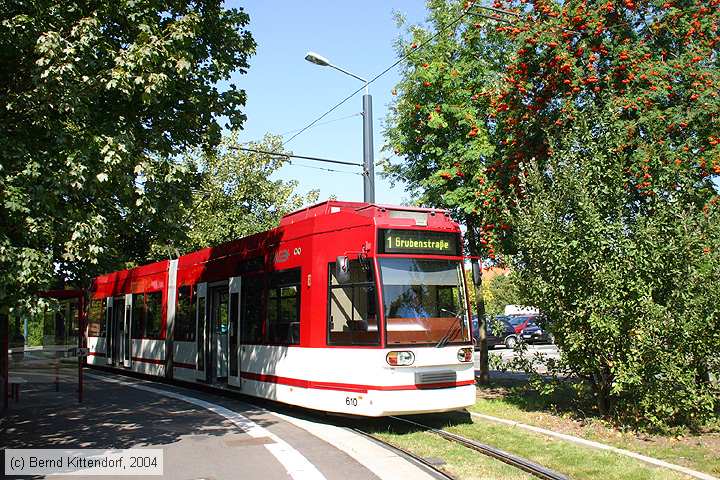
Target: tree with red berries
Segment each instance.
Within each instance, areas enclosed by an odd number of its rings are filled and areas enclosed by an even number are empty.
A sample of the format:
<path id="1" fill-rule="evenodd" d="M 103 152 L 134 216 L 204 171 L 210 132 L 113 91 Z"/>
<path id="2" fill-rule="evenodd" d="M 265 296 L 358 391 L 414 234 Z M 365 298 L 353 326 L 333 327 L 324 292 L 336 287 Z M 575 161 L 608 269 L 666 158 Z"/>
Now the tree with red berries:
<path id="1" fill-rule="evenodd" d="M 569 366 L 587 382 L 602 414 L 628 417 L 632 405 L 649 405 L 633 415 L 663 417 L 654 408 L 665 400 L 637 386 L 639 370 L 629 365 L 618 371 L 618 356 L 631 355 L 626 348 L 597 364 L 583 364 L 583 354 L 604 358 L 602 337 L 615 339 L 601 328 L 580 330 L 591 319 L 607 319 L 621 333 L 630 333 L 620 320 L 631 311 L 606 308 L 611 301 L 606 296 L 602 308 L 592 305 L 593 292 L 602 291 L 606 283 L 590 276 L 574 278 L 580 283 L 554 282 L 552 275 L 572 268 L 592 272 L 595 264 L 576 261 L 571 254 L 552 256 L 543 245 L 551 243 L 558 247 L 575 242 L 571 248 L 602 252 L 603 232 L 574 238 L 574 212 L 570 209 L 568 189 L 598 204 L 603 220 L 619 219 L 618 232 L 631 236 L 654 234 L 648 223 L 664 229 L 678 211 L 695 212 L 682 237 L 664 236 L 666 241 L 690 245 L 692 238 L 708 238 L 714 226 L 706 209 L 718 199 L 713 180 L 720 171 L 720 122 L 718 28 L 720 21 L 720 1 L 627 0 L 613 1 L 497 0 L 491 8 L 440 0 L 429 2 L 430 26 L 411 28 L 412 39 L 400 44 L 401 52 L 409 56 L 388 123 L 388 144 L 403 160 L 388 167 L 389 177 L 405 180 L 420 203 L 450 207 L 467 223 L 470 249 L 495 262 L 512 253 L 528 299 L 558 317 L 558 342 L 566 353 L 574 351 Z M 634 312 L 649 321 L 654 307 L 678 314 L 676 299 L 699 294 L 663 276 L 664 295 Z M 701 353 L 688 364 L 676 363 L 657 375 L 668 381 L 656 383 L 655 393 L 669 386 L 669 370 L 687 368 L 703 379 L 711 361 Z M 694 404 L 668 412 L 670 423 L 682 423 L 709 411 Z M 708 405 L 709 385 L 700 380 L 690 390 Z M 622 271 L 621 285 L 644 285 L 631 269 Z M 533 205 L 549 195 L 557 201 L 554 207 L 541 213 Z M 533 231 L 533 220 L 554 242 L 527 238 Z M 592 349 L 575 349 L 585 334 L 599 338 Z M 704 326 L 718 321 L 718 312 L 704 307 Z M 659 246 L 643 239 L 641 252 L 660 252 Z M 651 257 L 660 271 L 671 259 L 658 254 Z M 591 168 L 596 157 L 605 156 L 604 173 Z M 578 174 L 577 185 L 561 183 L 562 176 Z M 553 263 L 546 270 L 532 268 L 532 261 Z M 617 379 L 633 377 L 624 391 Z M 553 304 L 557 296 L 567 297 L 569 303 Z M 709 339 L 699 350 L 715 345 Z M 715 257 L 704 255 L 697 265 Z"/>
<path id="2" fill-rule="evenodd" d="M 387 148 L 404 161 L 385 163 L 385 174 L 392 180 L 404 181 L 419 204 L 436 206 L 449 209 L 468 228 L 464 239 L 475 264 L 479 256 L 494 261 L 509 233 L 506 215 L 508 205 L 496 163 L 497 153 L 495 131 L 488 128 L 489 99 L 484 86 L 495 84 L 506 61 L 505 50 L 511 46 L 503 34 L 487 28 L 483 20 L 470 17 L 462 5 L 441 0 L 429 2 L 429 28 L 411 27 L 412 39 L 398 44 L 398 54 L 408 56 L 403 68 L 403 79 L 392 92 L 397 97 L 390 109 L 387 132 Z M 481 324 L 484 319 L 482 285 L 476 285 L 476 308 Z M 487 350 L 481 345 L 481 382 L 488 381 Z M 484 328 L 480 328 L 481 341 L 484 341 Z"/>
<path id="3" fill-rule="evenodd" d="M 514 23 L 495 27 L 514 42 L 514 52 L 491 103 L 506 141 L 502 157 L 534 168 L 516 196 L 518 208 L 512 212 L 518 254 L 513 260 L 524 297 L 556 320 L 554 328 L 567 370 L 584 380 L 600 414 L 640 428 L 660 429 L 681 425 L 698 426 L 712 416 L 719 402 L 717 387 L 710 382 L 710 373 L 720 370 L 715 354 L 720 350 L 720 336 L 714 333 L 720 321 L 720 292 L 714 285 L 720 277 L 718 195 L 713 180 L 720 171 L 720 99 L 716 88 L 720 82 L 718 34 L 720 2 L 625 1 L 621 2 L 496 2 L 496 7 L 517 13 Z"/>

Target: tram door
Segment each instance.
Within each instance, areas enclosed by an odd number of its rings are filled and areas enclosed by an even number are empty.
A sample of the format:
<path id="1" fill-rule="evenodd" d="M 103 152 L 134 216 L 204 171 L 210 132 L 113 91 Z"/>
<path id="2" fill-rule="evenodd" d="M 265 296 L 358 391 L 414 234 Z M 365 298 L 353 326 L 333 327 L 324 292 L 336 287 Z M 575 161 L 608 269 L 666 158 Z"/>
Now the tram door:
<path id="1" fill-rule="evenodd" d="M 112 343 L 112 365 L 119 365 L 123 364 L 125 344 L 124 334 L 125 330 L 125 299 L 124 295 L 119 297 L 114 297 L 112 304 Z"/>
<path id="2" fill-rule="evenodd" d="M 198 285 L 197 305 L 196 340 L 197 349 L 196 378 L 211 383 L 229 384 L 240 387 L 239 348 L 239 320 L 240 288 L 241 280 L 238 276 L 225 281 L 209 285 L 205 283 Z"/>
<path id="3" fill-rule="evenodd" d="M 125 295 L 125 311 L 124 320 L 123 343 L 123 366 L 129 368 L 132 360 L 132 342 L 131 335 L 132 331 L 133 297 L 132 293 Z"/>
<path id="4" fill-rule="evenodd" d="M 110 366 L 113 362 L 113 350 L 115 345 L 114 338 L 114 324 L 113 320 L 114 314 L 113 301 L 113 297 L 108 297 L 106 300 L 106 308 L 105 312 L 106 318 L 105 317 L 106 327 L 105 331 L 106 333 L 106 363 Z"/>
<path id="5" fill-rule="evenodd" d="M 208 357 L 212 365 L 211 380 L 214 383 L 226 383 L 228 375 L 229 323 L 229 293 L 228 284 L 220 285 L 209 290 L 210 313 L 208 321 L 210 328 L 210 342 L 211 348 Z"/>
<path id="6" fill-rule="evenodd" d="M 240 309 L 241 277 L 234 277 L 229 279 L 229 317 L 228 340 L 228 384 L 238 387 L 241 387 L 240 376 L 240 353 L 239 348 L 240 332 L 239 317 Z"/>
<path id="7" fill-rule="evenodd" d="M 207 283 L 201 283 L 197 286 L 196 331 L 196 378 L 203 381 L 208 381 L 208 376 L 206 370 L 206 356 L 208 339 L 207 330 Z"/>

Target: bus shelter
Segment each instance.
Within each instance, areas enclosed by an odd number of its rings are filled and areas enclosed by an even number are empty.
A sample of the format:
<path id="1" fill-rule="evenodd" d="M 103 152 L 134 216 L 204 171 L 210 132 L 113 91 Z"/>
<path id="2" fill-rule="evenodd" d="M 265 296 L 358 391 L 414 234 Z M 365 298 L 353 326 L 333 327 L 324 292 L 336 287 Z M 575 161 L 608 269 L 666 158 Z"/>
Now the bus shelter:
<path id="1" fill-rule="evenodd" d="M 86 358 L 85 311 L 85 296 L 81 290 L 55 290 L 38 293 L 38 307 L 28 312 L 13 311 L 0 315 L 0 333 L 3 339 L 2 346 L 4 354 L 0 356 L 0 371 L 2 382 L 3 409 L 11 408 L 13 404 L 23 401 L 42 402 L 62 402 L 77 398 L 81 403 L 83 394 L 83 366 Z"/>

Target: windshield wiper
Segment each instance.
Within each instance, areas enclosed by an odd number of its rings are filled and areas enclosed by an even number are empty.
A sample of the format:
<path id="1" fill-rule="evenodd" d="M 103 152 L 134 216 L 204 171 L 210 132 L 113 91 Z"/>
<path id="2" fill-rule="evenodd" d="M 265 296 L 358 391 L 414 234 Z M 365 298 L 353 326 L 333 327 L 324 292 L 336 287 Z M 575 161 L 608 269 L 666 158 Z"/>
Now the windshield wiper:
<path id="1" fill-rule="evenodd" d="M 448 313 L 457 318 L 458 323 L 453 323 L 448 329 L 443 337 L 439 341 L 434 348 L 441 348 L 445 346 L 450 340 L 454 336 L 459 332 L 461 332 L 464 325 L 464 323 L 460 315 L 454 312 L 441 308 L 440 311 Z"/>

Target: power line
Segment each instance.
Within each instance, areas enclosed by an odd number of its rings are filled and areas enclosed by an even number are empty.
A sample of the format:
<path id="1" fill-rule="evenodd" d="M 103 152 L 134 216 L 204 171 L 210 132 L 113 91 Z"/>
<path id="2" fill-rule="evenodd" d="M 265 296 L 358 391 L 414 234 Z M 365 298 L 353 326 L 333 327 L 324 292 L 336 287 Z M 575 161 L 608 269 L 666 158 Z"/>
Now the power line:
<path id="1" fill-rule="evenodd" d="M 510 15 L 517 17 L 521 17 L 521 14 L 510 10 L 502 9 L 494 7 L 479 5 L 472 5 L 470 8 L 474 7 L 477 8 L 488 10 L 498 13 Z"/>
<path id="2" fill-rule="evenodd" d="M 481 13 L 468 11 L 471 15 L 483 17 L 491 20 L 511 24 L 517 23 L 516 22 L 502 18 L 500 14 L 510 15 L 515 17 L 517 19 L 531 22 L 535 21 L 526 13 L 523 14 L 509 10 L 480 5 L 473 5 L 469 8 L 477 8 L 487 10 L 494 12 L 499 15 L 486 15 Z M 630 22 L 618 20 L 618 24 L 613 26 L 605 27 L 603 31 L 613 31 L 620 28 L 627 28 L 634 29 L 634 26 Z M 582 32 L 570 29 L 562 28 L 563 31 L 576 34 L 582 34 Z M 682 9 L 678 9 L 681 13 L 688 14 L 693 10 L 686 8 Z M 647 33 L 656 38 L 658 38 L 651 29 L 647 29 Z"/>
<path id="3" fill-rule="evenodd" d="M 515 22 L 496 16 L 486 15 L 481 13 L 477 13 L 473 12 L 472 15 L 482 17 L 491 20 L 508 24 L 514 24 Z"/>
<path id="4" fill-rule="evenodd" d="M 486 6 L 478 5 L 473 5 L 472 7 L 488 10 L 496 13 L 496 15 L 487 15 L 476 12 L 470 12 L 471 15 L 483 17 L 491 20 L 508 24 L 514 24 L 517 22 L 503 18 L 500 14 L 502 14 L 514 16 L 517 20 L 534 21 L 527 16 L 513 11 Z M 563 31 L 576 34 L 581 33 L 574 30 L 563 28 Z"/>
<path id="5" fill-rule="evenodd" d="M 231 149 L 244 151 L 261 154 L 290 158 L 295 158 L 315 161 L 322 162 L 346 165 L 357 166 L 363 167 L 363 163 L 357 163 L 317 157 L 297 155 L 293 154 L 289 154 L 278 152 L 274 152 L 263 150 L 251 148 L 242 147 L 238 147 L 232 146 Z"/>
<path id="6" fill-rule="evenodd" d="M 289 161 L 290 164 L 297 167 L 309 168 L 319 170 L 338 173 L 342 173 L 355 175 L 362 176 L 362 174 L 357 172 L 346 171 L 327 168 L 301 164 L 295 162 Z"/>
<path id="7" fill-rule="evenodd" d="M 336 122 L 363 115 L 359 112 L 351 115 L 346 116 L 323 122 L 316 124 L 315 127 L 325 125 Z M 302 129 L 296 129 L 294 130 L 289 131 L 282 133 L 280 133 L 279 136 L 282 136 L 298 132 Z"/>
<path id="8" fill-rule="evenodd" d="M 301 129 L 287 141 L 283 142 L 283 146 L 285 145 L 303 133 L 329 114 L 338 108 L 351 98 L 384 75 L 411 55 L 422 48 L 441 34 L 445 32 L 449 27 L 453 26 L 463 18 L 468 12 L 468 10 L 463 10 L 463 13 L 440 29 L 430 37 L 415 48 L 408 52 L 394 63 L 371 79 L 364 85 L 360 87 L 324 113 L 318 117 L 306 126 Z"/>

